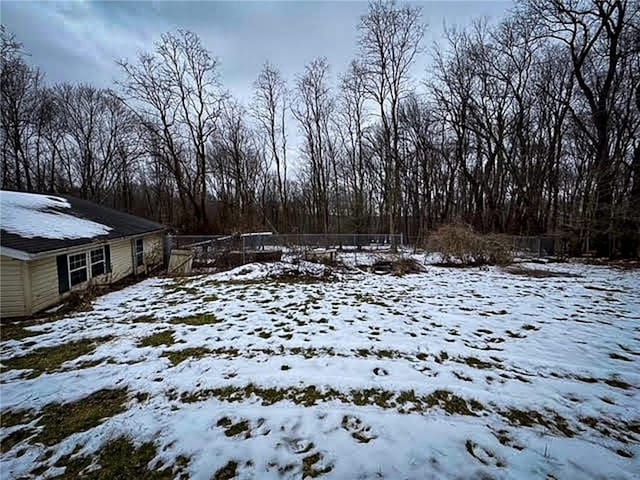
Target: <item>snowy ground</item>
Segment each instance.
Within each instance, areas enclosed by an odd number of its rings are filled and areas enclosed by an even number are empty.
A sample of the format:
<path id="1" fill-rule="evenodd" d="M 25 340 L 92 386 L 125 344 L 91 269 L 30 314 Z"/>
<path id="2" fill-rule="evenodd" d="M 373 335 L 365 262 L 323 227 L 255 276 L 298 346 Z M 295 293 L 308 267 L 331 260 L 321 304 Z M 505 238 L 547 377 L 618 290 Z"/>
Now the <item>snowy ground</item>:
<path id="1" fill-rule="evenodd" d="M 576 264 L 528 265 L 562 274 L 544 279 L 517 275 L 498 269 L 447 269 L 428 266 L 426 273 L 398 277 L 365 273 L 344 273 L 330 282 L 271 281 L 261 278 L 280 267 L 243 266 L 233 272 L 181 280 L 152 279 L 97 299 L 91 310 L 27 329 L 38 335 L 2 342 L 1 398 L 3 418 L 20 418 L 2 425 L 1 477 L 59 476 L 73 459 L 84 459 L 85 472 L 103 465 L 105 446 L 123 436 L 132 439 L 133 448 L 149 442 L 151 454 L 137 467 L 195 479 L 224 478 L 256 479 L 317 477 L 329 479 L 530 478 L 540 479 L 637 478 L 640 468 L 640 273 Z M 94 425 L 83 418 L 67 437 L 59 438 L 45 429 L 68 431 L 46 419 L 58 407 L 76 419 L 88 396 L 104 389 L 123 392 L 122 405 Z M 55 362 L 55 355 L 43 349 L 95 339 L 88 349 L 54 369 L 49 363 L 39 371 L 20 370 L 15 358 L 31 354 Z M 312 274 L 321 275 L 323 267 L 312 267 Z M 127 474 L 140 477 L 137 469 Z"/>

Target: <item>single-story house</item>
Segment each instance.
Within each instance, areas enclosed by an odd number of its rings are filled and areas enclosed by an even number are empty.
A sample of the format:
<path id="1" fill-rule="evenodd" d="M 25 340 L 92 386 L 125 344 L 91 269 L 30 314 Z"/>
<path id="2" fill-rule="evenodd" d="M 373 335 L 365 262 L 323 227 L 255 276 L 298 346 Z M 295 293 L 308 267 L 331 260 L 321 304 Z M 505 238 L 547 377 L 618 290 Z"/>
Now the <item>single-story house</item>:
<path id="1" fill-rule="evenodd" d="M 144 273 L 163 262 L 164 227 L 160 224 L 87 201 L 64 195 L 49 195 L 7 191 L 0 191 L 0 317 L 29 316 L 61 302 L 72 292 L 85 289 L 92 284 L 110 284 L 129 275 Z"/>

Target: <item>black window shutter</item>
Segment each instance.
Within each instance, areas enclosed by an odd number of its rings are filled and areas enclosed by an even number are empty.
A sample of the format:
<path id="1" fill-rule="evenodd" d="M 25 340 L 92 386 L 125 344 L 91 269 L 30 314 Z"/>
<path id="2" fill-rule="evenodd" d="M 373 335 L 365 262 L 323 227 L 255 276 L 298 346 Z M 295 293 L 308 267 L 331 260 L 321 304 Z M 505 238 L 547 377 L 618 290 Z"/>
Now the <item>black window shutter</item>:
<path id="1" fill-rule="evenodd" d="M 104 248 L 105 256 L 105 261 L 106 273 L 111 273 L 112 269 L 111 266 L 110 245 L 106 244 Z"/>
<path id="2" fill-rule="evenodd" d="M 69 291 L 69 279 L 68 270 L 67 255 L 58 255 L 57 258 L 57 269 L 58 275 L 59 293 L 63 293 Z"/>

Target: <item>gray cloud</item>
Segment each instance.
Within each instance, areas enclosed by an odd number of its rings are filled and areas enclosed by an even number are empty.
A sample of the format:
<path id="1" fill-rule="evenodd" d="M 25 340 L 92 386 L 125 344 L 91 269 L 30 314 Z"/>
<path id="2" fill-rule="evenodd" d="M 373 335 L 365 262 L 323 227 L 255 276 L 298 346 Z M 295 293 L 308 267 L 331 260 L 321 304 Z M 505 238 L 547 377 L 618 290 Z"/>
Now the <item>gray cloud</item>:
<path id="1" fill-rule="evenodd" d="M 349 63 L 357 54 L 357 26 L 360 18 L 367 10 L 367 1 L 278 1 L 194 2 L 172 1 L 109 1 L 95 2 L 87 0 L 50 2 L 3 0 L 0 4 L 0 19 L 18 38 L 30 54 L 28 61 L 41 68 L 49 82 L 89 83 L 101 87 L 112 87 L 121 74 L 115 60 L 125 58 L 132 59 L 138 52 L 151 50 L 162 33 L 179 28 L 191 30 L 200 36 L 204 44 L 221 62 L 221 76 L 224 86 L 235 96 L 246 103 L 251 99 L 254 81 L 263 65 L 267 60 L 279 67 L 290 84 L 309 61 L 319 56 L 327 56 L 334 76 L 345 70 Z M 424 22 L 428 25 L 424 43 L 426 48 L 442 38 L 443 24 L 463 26 L 482 16 L 499 18 L 512 6 L 511 1 L 477 1 L 412 2 L 423 7 Z M 295 168 L 300 153 L 295 122 L 288 122 L 289 158 Z M 430 55 L 424 53 L 415 64 L 414 74 L 418 81 L 424 78 Z"/>
<path id="2" fill-rule="evenodd" d="M 50 82 L 85 82 L 104 87 L 111 86 L 120 73 L 115 63 L 115 59 L 132 58 L 139 51 L 150 50 L 161 33 L 177 28 L 191 29 L 199 35 L 209 50 L 221 60 L 221 72 L 224 85 L 245 101 L 250 95 L 252 84 L 264 62 L 268 60 L 277 65 L 290 80 L 301 71 L 307 62 L 318 56 L 327 56 L 335 74 L 342 71 L 357 53 L 357 26 L 360 16 L 366 12 L 367 2 L 235 2 L 119 1 L 93 2 L 87 1 L 37 2 L 4 0 L 0 7 L 2 23 L 15 33 L 30 54 L 30 62 L 40 67 Z M 507 1 L 482 1 L 450 2 L 422 2 L 424 18 L 429 27 L 425 40 L 427 46 L 441 37 L 443 23 L 463 25 L 480 16 L 501 17 L 512 4 Z M 426 54 L 415 68 L 419 75 L 428 62 Z"/>

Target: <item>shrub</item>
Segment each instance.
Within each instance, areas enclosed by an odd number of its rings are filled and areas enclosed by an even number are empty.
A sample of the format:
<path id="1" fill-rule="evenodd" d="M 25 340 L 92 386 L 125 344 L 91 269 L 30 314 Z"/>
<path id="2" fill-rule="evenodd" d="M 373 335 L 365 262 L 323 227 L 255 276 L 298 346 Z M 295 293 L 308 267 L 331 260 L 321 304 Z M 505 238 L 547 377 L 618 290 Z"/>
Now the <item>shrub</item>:
<path id="1" fill-rule="evenodd" d="M 456 225 L 447 225 L 440 228 L 429 237 L 428 246 L 429 250 L 440 253 L 442 257 L 442 263 L 449 265 L 473 266 L 484 265 L 504 265 L 512 263 L 512 253 L 508 243 L 501 237 L 497 235 L 480 235 L 468 226 Z"/>
<path id="2" fill-rule="evenodd" d="M 513 252 L 510 241 L 503 236 L 494 234 L 482 237 L 484 241 L 484 254 L 487 256 L 484 264 L 497 265 L 507 265 L 513 263 Z"/>
<path id="3" fill-rule="evenodd" d="M 392 270 L 393 274 L 397 276 L 401 276 L 407 274 L 418 273 L 425 272 L 424 267 L 414 259 L 409 257 L 401 258 L 392 262 Z"/>
<path id="4" fill-rule="evenodd" d="M 304 253 L 303 257 L 306 261 L 314 263 L 318 263 L 324 265 L 328 267 L 338 267 L 340 263 L 335 253 L 336 252 L 316 252 L 310 251 Z"/>

